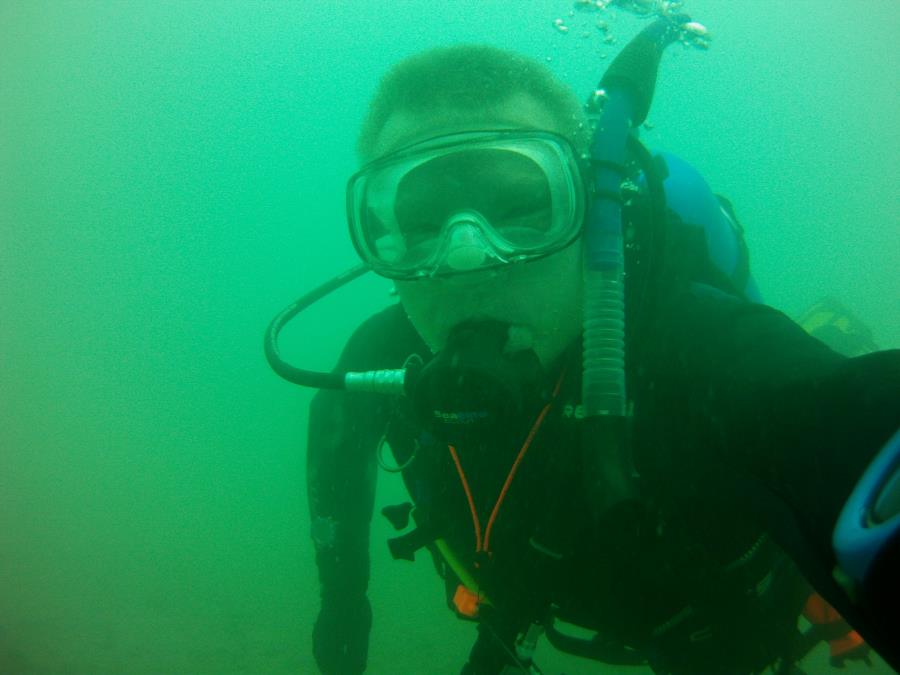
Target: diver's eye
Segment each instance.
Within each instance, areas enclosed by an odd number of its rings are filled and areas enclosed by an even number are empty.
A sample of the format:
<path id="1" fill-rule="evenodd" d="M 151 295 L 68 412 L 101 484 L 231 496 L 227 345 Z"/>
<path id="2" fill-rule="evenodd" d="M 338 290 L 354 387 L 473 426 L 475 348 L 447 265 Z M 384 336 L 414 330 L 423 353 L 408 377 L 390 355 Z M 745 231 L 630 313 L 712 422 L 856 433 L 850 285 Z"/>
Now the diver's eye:
<path id="1" fill-rule="evenodd" d="M 550 209 L 548 205 L 542 203 L 540 204 L 524 204 L 508 210 L 501 218 L 504 221 L 532 221 L 546 218 L 550 213 Z"/>
<path id="2" fill-rule="evenodd" d="M 509 229 L 521 229 L 526 228 L 538 231 L 545 231 L 550 227 L 551 213 L 550 207 L 545 204 L 522 204 L 508 210 L 495 219 L 494 224 L 498 232 L 502 233 Z"/>
<path id="3" fill-rule="evenodd" d="M 424 220 L 407 221 L 403 224 L 402 231 L 403 236 L 409 248 L 425 243 L 433 241 L 439 228 L 432 221 Z"/>

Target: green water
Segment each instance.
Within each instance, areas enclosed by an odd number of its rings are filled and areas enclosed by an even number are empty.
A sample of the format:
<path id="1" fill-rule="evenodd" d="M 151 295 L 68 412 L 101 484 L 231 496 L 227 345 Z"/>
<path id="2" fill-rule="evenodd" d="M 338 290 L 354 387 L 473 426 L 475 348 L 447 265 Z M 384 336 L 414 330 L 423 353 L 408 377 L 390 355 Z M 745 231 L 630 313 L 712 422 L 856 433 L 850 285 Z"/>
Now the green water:
<path id="1" fill-rule="evenodd" d="M 378 77 L 397 59 L 429 46 L 464 41 L 491 42 L 541 58 L 584 95 L 641 22 L 623 14 L 610 23 L 618 43 L 582 36 L 568 0 L 442 2 L 375 0 L 364 2 L 34 2 L 2 0 L 0 15 L 0 673 L 314 673 L 309 634 L 317 609 L 317 585 L 308 533 L 304 476 L 307 392 L 279 380 L 265 365 L 260 340 L 268 318 L 299 293 L 355 262 L 343 218 L 343 183 L 354 168 L 354 136 Z M 900 346 L 900 124 L 900 5 L 892 0 L 756 0 L 688 0 L 687 8 L 715 34 L 710 51 L 672 49 L 664 61 L 647 143 L 682 155 L 734 202 L 747 230 L 756 277 L 768 302 L 795 315 L 829 292 L 858 311 L 882 346 Z M 369 672 L 396 675 L 458 672 L 474 633 L 449 614 L 430 563 L 393 563 L 383 543 L 387 529 L 374 523 L 372 597 L 375 614 Z M 351 327 L 390 300 L 387 284 L 371 278 L 317 307 L 284 337 L 284 352 L 313 368 L 330 368 Z M 538 660 L 549 673 L 617 672 L 548 653 Z M 380 484 L 379 503 L 398 501 L 401 487 L 387 477 Z M 551 23 L 563 16 L 574 28 L 562 35 Z"/>

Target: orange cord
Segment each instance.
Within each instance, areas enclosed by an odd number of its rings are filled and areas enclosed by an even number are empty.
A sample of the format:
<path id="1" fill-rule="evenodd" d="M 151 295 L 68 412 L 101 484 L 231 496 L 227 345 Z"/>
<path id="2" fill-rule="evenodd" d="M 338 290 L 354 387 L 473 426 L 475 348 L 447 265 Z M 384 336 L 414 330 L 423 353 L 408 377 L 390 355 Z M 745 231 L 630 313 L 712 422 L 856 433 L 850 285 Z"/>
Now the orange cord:
<path id="1" fill-rule="evenodd" d="M 476 543 L 476 551 L 481 551 L 481 538 L 480 523 L 471 492 L 455 448 L 454 446 L 448 445 L 450 452 L 455 464 L 462 483 L 472 516 L 475 533 Z"/>
<path id="2" fill-rule="evenodd" d="M 551 399 L 540 412 L 532 427 L 509 472 L 491 513 L 485 533 L 484 541 L 482 543 L 480 522 L 471 492 L 457 452 L 453 445 L 448 446 L 462 484 L 469 506 L 473 521 L 476 541 L 476 553 L 483 552 L 490 554 L 489 546 L 490 536 L 501 505 L 505 498 L 512 481 L 523 458 L 557 397 L 566 373 L 565 368 L 559 378 L 553 391 Z"/>

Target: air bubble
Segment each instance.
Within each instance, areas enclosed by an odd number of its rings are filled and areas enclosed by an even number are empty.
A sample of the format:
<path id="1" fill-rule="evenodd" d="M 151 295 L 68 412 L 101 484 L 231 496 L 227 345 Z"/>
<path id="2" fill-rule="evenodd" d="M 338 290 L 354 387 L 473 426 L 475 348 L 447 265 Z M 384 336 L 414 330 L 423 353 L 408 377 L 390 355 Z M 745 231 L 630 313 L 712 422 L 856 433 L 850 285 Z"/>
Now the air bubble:
<path id="1" fill-rule="evenodd" d="M 591 95 L 586 106 L 589 112 L 597 112 L 602 110 L 608 98 L 607 92 L 603 89 L 596 89 Z"/>

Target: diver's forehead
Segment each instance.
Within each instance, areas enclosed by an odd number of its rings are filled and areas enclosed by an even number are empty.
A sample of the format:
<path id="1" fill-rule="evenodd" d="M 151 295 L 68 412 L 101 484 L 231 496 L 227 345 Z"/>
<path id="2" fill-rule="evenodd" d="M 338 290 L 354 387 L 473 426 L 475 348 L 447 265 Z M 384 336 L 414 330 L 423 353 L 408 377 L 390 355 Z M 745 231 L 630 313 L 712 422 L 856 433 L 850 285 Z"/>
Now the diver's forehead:
<path id="1" fill-rule="evenodd" d="M 388 118 L 378 137 L 374 147 L 374 156 L 379 157 L 396 150 L 427 139 L 460 132 L 503 129 L 529 129 L 562 132 L 550 111 L 530 96 L 518 94 L 499 105 L 474 111 L 462 111 L 451 109 L 424 115 L 401 111 L 394 112 Z"/>

